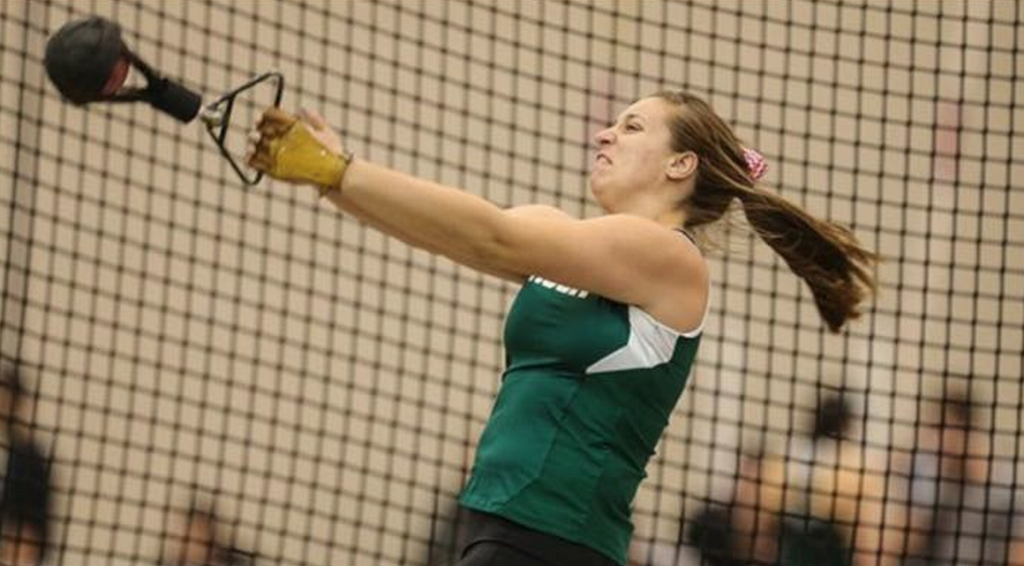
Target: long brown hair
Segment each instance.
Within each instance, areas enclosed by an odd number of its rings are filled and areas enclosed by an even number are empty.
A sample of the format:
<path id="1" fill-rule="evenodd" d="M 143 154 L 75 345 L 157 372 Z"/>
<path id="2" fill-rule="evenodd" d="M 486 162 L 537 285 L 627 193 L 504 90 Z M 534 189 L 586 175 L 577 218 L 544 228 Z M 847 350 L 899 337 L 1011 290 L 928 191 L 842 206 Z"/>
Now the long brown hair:
<path id="1" fill-rule="evenodd" d="M 684 204 L 686 212 L 685 228 L 697 228 L 715 222 L 727 214 L 734 200 L 739 199 L 749 222 L 759 236 L 783 258 L 792 271 L 809 285 L 820 313 L 831 331 L 838 332 L 847 321 L 860 315 L 859 304 L 875 290 L 873 268 L 878 256 L 862 246 L 848 229 L 833 223 L 817 219 L 789 201 L 759 185 L 749 173 L 743 145 L 731 129 L 706 102 L 689 93 L 668 91 L 653 95 L 677 106 L 677 111 L 670 123 L 674 151 L 693 151 L 699 158 L 696 184 L 693 192 Z"/>

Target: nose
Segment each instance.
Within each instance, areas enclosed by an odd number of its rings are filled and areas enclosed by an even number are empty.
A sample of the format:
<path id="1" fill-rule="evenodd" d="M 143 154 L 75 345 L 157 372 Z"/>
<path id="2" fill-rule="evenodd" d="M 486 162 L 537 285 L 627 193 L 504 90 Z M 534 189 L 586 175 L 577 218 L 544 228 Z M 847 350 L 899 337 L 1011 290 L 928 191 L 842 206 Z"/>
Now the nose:
<path id="1" fill-rule="evenodd" d="M 614 132 L 613 128 L 609 127 L 600 131 L 595 134 L 594 139 L 595 143 L 600 147 L 606 146 L 611 143 L 614 139 Z"/>

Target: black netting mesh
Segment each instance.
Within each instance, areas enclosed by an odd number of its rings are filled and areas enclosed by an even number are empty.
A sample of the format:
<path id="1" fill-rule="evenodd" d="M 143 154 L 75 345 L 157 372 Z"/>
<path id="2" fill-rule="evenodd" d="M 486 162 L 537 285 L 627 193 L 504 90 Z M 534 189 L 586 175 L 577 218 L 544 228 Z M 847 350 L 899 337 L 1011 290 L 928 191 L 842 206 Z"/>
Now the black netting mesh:
<path id="1" fill-rule="evenodd" d="M 220 540 L 241 559 L 270 564 L 448 564 L 455 544 L 454 499 L 464 481 L 502 371 L 501 320 L 515 288 L 383 237 L 317 202 L 314 193 L 272 183 L 244 189 L 199 125 L 183 126 L 143 104 L 74 106 L 62 102 L 41 68 L 46 38 L 67 21 L 95 13 L 120 22 L 128 44 L 161 71 L 212 97 L 266 70 L 279 69 L 286 79 L 284 106 L 319 109 L 362 157 L 487 197 L 500 205 L 548 203 L 580 216 L 597 213 L 585 190 L 594 133 L 639 95 L 681 87 L 704 96 L 771 165 L 766 182 L 816 215 L 846 224 L 882 255 L 879 293 L 866 316 L 839 337 L 825 333 L 808 291 L 764 245 L 741 230 L 712 261 L 712 307 L 696 369 L 634 504 L 636 564 L 725 563 L 716 546 L 737 560 L 825 562 L 798 545 L 829 536 L 787 537 L 804 510 L 827 508 L 841 546 L 860 548 L 856 563 L 1005 564 L 1024 528 L 1016 522 L 1024 398 L 1024 195 L 1012 180 L 1024 178 L 1020 120 L 1022 16 L 1016 1 L 463 1 L 10 0 L 0 3 L 0 234 L 3 362 L 17 368 L 24 386 L 18 419 L 5 429 L 6 460 L 31 464 L 6 474 L 3 533 L 49 498 L 46 560 L 57 565 L 175 561 L 185 516 L 215 515 Z M 809 440 L 809 423 L 820 401 L 839 392 L 850 403 L 854 422 L 841 449 Z M 802 493 L 807 461 L 836 462 L 818 495 Z M 266 94 L 246 98 L 232 133 L 242 137 Z M 966 410 L 974 428 L 958 436 L 950 425 Z M 23 478 L 49 468 L 51 490 Z M 969 458 L 942 456 L 957 441 Z"/>

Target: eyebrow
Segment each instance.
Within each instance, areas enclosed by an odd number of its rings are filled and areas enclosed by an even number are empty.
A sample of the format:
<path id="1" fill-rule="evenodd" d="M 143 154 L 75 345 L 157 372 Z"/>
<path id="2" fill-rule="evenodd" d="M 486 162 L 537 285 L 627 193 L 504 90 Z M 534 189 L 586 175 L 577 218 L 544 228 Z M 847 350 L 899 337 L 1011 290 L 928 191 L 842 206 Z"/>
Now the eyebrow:
<path id="1" fill-rule="evenodd" d="M 641 114 L 632 112 L 620 117 L 618 121 L 627 121 L 635 118 L 644 121 L 645 119 Z"/>

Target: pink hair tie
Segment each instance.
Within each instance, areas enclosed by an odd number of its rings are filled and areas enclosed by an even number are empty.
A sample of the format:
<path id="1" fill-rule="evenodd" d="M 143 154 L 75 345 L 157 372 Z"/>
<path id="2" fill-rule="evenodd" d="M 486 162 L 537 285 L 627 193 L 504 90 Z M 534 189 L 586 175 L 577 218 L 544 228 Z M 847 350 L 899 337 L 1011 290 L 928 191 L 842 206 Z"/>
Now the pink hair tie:
<path id="1" fill-rule="evenodd" d="M 749 148 L 744 148 L 744 157 L 746 162 L 749 175 L 753 181 L 757 181 L 761 179 L 766 172 L 768 167 L 764 156 L 757 151 Z"/>

